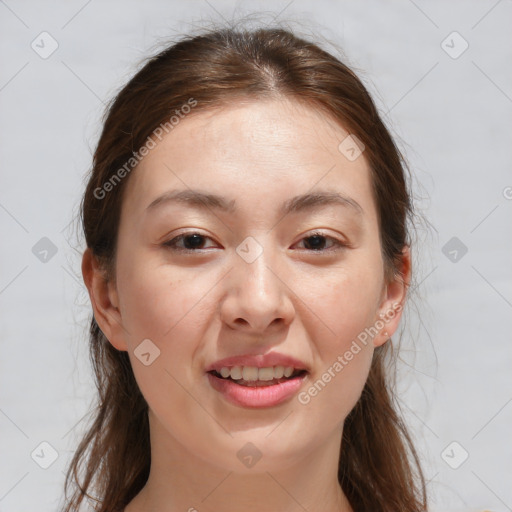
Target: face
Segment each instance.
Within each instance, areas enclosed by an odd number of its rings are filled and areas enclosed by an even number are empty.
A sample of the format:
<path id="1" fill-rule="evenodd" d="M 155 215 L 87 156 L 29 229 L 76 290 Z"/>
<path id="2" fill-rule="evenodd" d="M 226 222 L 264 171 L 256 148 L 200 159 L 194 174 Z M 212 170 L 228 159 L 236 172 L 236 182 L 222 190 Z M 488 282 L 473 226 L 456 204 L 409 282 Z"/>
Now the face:
<path id="1" fill-rule="evenodd" d="M 84 271 L 99 325 L 115 348 L 128 351 L 137 382 L 149 405 L 152 430 L 204 460 L 233 471 L 244 471 L 236 452 L 251 441 L 264 456 L 258 464 L 260 471 L 291 465 L 328 440 L 340 438 L 344 419 L 356 403 L 367 378 L 374 349 L 394 333 L 401 315 L 395 304 L 404 300 L 404 288 L 400 282 L 385 282 L 376 207 L 371 190 L 370 170 L 363 154 L 353 161 L 337 148 L 349 132 L 316 111 L 293 102 L 262 101 L 236 105 L 213 112 L 198 112 L 181 121 L 142 161 L 131 174 L 125 192 L 119 229 L 115 280 L 101 289 L 98 273 Z M 249 366 L 293 366 L 308 372 L 276 386 L 277 399 L 259 388 L 230 383 L 223 392 L 214 382 L 226 382 L 207 373 L 207 369 L 222 359 L 234 356 L 259 356 L 272 353 L 293 357 L 295 361 L 255 359 Z M 194 199 L 191 190 L 222 197 Z M 176 198 L 176 193 L 187 191 L 188 197 Z"/>

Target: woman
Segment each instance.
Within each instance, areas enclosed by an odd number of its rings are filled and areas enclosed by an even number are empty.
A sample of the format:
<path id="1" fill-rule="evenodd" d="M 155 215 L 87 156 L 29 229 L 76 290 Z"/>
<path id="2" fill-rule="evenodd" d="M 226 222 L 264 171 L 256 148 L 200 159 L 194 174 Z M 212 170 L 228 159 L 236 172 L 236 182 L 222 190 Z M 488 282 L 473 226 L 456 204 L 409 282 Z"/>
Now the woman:
<path id="1" fill-rule="evenodd" d="M 79 485 L 64 508 L 74 512 L 88 499 L 98 512 L 187 511 L 426 511 L 424 475 L 405 426 L 396 411 L 386 372 L 392 349 L 390 338 L 398 327 L 411 278 L 408 221 L 412 211 L 402 158 L 364 86 L 349 68 L 316 45 L 281 29 L 240 30 L 225 29 L 183 39 L 153 58 L 122 89 L 108 110 L 82 205 L 82 219 L 87 245 L 81 267 L 94 312 L 90 330 L 91 353 L 100 397 L 95 420 L 75 454 L 67 475 L 66 488 L 74 478 Z"/>

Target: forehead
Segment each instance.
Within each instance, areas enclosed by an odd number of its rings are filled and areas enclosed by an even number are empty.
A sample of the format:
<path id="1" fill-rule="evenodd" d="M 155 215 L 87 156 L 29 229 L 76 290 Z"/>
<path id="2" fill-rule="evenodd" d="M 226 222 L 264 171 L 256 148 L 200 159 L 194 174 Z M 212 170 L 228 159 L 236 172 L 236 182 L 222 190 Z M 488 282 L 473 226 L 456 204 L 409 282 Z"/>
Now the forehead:
<path id="1" fill-rule="evenodd" d="M 126 208 L 141 213 L 166 190 L 202 189 L 226 197 L 237 198 L 237 207 L 263 205 L 262 201 L 278 201 L 281 205 L 284 196 L 293 196 L 317 188 L 340 191 L 347 196 L 359 196 L 358 203 L 371 201 L 370 171 L 363 154 L 354 161 L 348 160 L 338 147 L 349 134 L 345 128 L 315 109 L 290 100 L 271 100 L 236 104 L 211 111 L 199 111 L 184 117 L 143 159 L 132 173 L 125 194 Z"/>

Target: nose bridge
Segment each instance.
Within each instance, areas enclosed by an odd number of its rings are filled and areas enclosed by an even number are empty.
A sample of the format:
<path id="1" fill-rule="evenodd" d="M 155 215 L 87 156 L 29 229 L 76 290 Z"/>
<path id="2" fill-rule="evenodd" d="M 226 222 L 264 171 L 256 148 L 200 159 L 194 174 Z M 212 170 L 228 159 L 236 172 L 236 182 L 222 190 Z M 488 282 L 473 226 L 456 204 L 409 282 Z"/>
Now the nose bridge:
<path id="1" fill-rule="evenodd" d="M 282 319 L 288 324 L 292 310 L 290 300 L 287 296 L 287 288 L 279 276 L 278 269 L 280 265 L 278 252 L 270 245 L 271 236 L 256 238 L 248 237 L 237 247 L 233 263 L 234 267 L 231 279 L 229 292 L 226 302 L 225 312 L 228 316 L 227 321 L 231 323 L 236 322 L 240 323 L 243 318 L 253 329 L 263 330 L 277 319 Z"/>
<path id="2" fill-rule="evenodd" d="M 237 256 L 235 263 L 241 279 L 242 287 L 246 289 L 255 298 L 265 299 L 269 300 L 271 295 L 277 296 L 280 291 L 280 287 L 276 281 L 277 279 L 275 270 L 273 270 L 278 264 L 276 260 L 277 253 L 272 247 L 270 242 L 271 236 L 261 237 L 257 240 L 253 237 L 247 237 L 236 249 Z"/>

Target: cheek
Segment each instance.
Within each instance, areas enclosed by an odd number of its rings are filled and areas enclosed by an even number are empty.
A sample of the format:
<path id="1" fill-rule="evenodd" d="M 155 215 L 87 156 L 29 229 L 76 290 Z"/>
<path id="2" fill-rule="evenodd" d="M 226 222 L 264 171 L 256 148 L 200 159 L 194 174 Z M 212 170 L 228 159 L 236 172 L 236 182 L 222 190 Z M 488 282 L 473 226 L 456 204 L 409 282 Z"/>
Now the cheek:
<path id="1" fill-rule="evenodd" d="M 196 376 L 191 364 L 203 338 L 209 318 L 204 309 L 214 307 L 206 294 L 212 285 L 206 277 L 193 278 L 189 275 L 185 277 L 175 271 L 166 273 L 162 267 L 151 268 L 149 265 L 131 274 L 130 278 L 120 282 L 120 294 L 123 298 L 123 325 L 131 363 L 136 380 L 143 395 L 151 408 L 158 415 L 158 411 L 180 411 L 183 415 L 191 414 L 194 404 L 185 391 Z M 150 356 L 142 356 L 147 352 Z M 143 352 L 140 347 L 146 347 Z"/>
<path id="2" fill-rule="evenodd" d="M 310 383 L 298 397 L 298 402 L 308 410 L 308 417 L 322 417 L 324 428 L 333 429 L 347 416 L 358 400 L 367 379 L 373 354 L 373 345 L 367 329 L 373 325 L 376 310 L 375 306 L 378 295 L 377 287 L 372 292 L 364 281 L 352 275 L 340 280 L 321 296 L 322 308 L 318 310 L 322 316 L 322 324 L 327 328 L 319 329 L 318 322 L 311 324 L 310 335 L 315 345 L 319 361 L 319 370 L 311 376 Z"/>
<path id="3" fill-rule="evenodd" d="M 345 266 L 332 272 L 330 279 L 310 279 L 304 301 L 314 315 L 309 314 L 310 323 L 306 324 L 318 358 L 318 370 L 310 379 L 309 383 L 297 398 L 298 406 L 306 410 L 309 421 L 316 422 L 311 418 L 322 418 L 322 426 L 317 428 L 330 430 L 336 428 L 350 412 L 359 398 L 368 376 L 373 354 L 373 346 L 367 330 L 374 323 L 380 291 L 379 261 L 363 263 L 362 257 L 357 264 Z"/>
<path id="4" fill-rule="evenodd" d="M 356 354 L 350 351 L 350 361 L 346 356 L 347 351 L 341 352 L 338 356 L 328 363 L 319 375 L 315 375 L 304 389 L 297 396 L 298 407 L 303 409 L 311 428 L 326 432 L 330 432 L 340 427 L 356 404 L 360 397 L 369 373 L 373 351 L 369 346 L 361 346 Z"/>
<path id="5" fill-rule="evenodd" d="M 311 325 L 310 335 L 312 340 L 324 340 L 327 346 L 340 351 L 346 342 L 355 337 L 367 327 L 374 323 L 381 291 L 380 285 L 382 276 L 374 269 L 379 269 L 379 262 L 369 262 L 364 265 L 362 259 L 355 264 L 342 266 L 338 269 L 330 269 L 328 274 L 321 275 L 317 274 L 307 279 L 307 284 L 301 285 L 301 299 L 317 320 L 316 325 Z M 301 281 L 305 280 L 303 275 Z"/>
<path id="6" fill-rule="evenodd" d="M 194 333 L 201 329 L 201 324 L 206 320 L 207 316 L 204 312 L 208 300 L 208 294 L 218 277 L 207 272 L 192 272 L 182 269 L 147 264 L 137 266 L 135 261 L 133 266 L 139 269 L 125 274 L 118 287 L 123 307 L 122 313 L 124 325 L 131 341 L 130 346 L 145 338 L 151 338 L 158 346 L 168 344 L 170 340 L 181 339 L 180 333 L 186 328 L 189 338 L 194 338 Z"/>
<path id="7" fill-rule="evenodd" d="M 125 297 L 124 303 L 130 351 L 130 359 L 136 380 L 142 393 L 156 417 L 174 433 L 182 431 L 181 436 L 187 436 L 187 427 L 192 421 L 196 424 L 204 422 L 204 411 L 192 397 L 191 392 L 197 382 L 196 367 L 191 365 L 211 323 L 211 314 L 207 314 L 216 305 L 208 293 L 213 285 L 206 276 L 193 278 L 188 273 L 186 278 L 174 272 L 166 272 L 161 268 L 139 273 L 124 289 Z M 152 340 L 149 351 L 157 354 L 152 363 L 146 366 L 137 356 L 139 344 L 146 339 Z"/>

